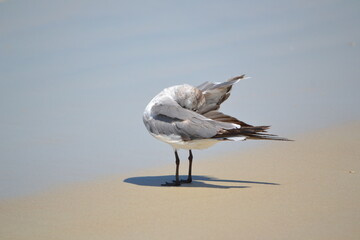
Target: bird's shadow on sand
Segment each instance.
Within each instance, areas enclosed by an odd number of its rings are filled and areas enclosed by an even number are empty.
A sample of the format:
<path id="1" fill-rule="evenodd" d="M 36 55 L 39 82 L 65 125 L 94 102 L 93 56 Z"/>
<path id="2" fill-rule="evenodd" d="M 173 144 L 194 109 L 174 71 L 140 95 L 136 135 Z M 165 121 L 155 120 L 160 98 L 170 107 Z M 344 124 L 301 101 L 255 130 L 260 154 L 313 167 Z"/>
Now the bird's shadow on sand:
<path id="1" fill-rule="evenodd" d="M 226 189 L 235 188 L 249 188 L 248 184 L 276 185 L 281 185 L 277 183 L 267 182 L 250 181 L 238 180 L 229 180 L 219 179 L 212 177 L 206 176 L 196 175 L 192 177 L 194 181 L 190 184 L 182 184 L 181 187 L 191 187 L 214 188 Z M 166 182 L 170 182 L 174 180 L 174 175 L 165 175 L 163 176 L 146 176 L 132 177 L 125 179 L 124 178 L 124 182 L 136 185 L 142 186 L 161 187 L 165 187 L 160 184 L 164 184 Z M 231 185 L 219 185 L 215 183 L 228 183 Z M 181 176 L 180 179 L 186 179 L 186 176 Z"/>

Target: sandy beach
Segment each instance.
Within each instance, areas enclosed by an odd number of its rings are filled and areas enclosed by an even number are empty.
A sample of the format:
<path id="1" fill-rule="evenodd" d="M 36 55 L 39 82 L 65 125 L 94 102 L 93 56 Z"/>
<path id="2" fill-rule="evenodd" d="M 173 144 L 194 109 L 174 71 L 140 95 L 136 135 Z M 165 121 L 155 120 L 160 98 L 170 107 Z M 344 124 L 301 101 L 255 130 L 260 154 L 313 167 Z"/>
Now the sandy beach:
<path id="1" fill-rule="evenodd" d="M 195 183 L 178 187 L 164 187 L 158 186 L 165 181 L 172 179 L 173 166 L 169 161 L 169 166 L 159 169 L 147 169 L 142 172 L 132 173 L 125 176 L 115 176 L 93 182 L 81 183 L 63 187 L 32 196 L 0 201 L 0 238 L 5 240 L 26 239 L 68 239 L 100 240 L 109 239 L 327 239 L 360 239 L 360 134 L 360 122 L 355 122 L 293 137 L 297 140 L 293 142 L 274 142 L 240 153 L 233 153 L 211 159 L 204 159 L 194 163 Z M 186 174 L 187 162 L 181 169 L 182 173 Z"/>
<path id="2" fill-rule="evenodd" d="M 161 240 L 214 239 L 271 240 L 360 240 L 360 70 L 360 1 L 115 1 L 20 1 L 0 0 L 0 134 L 0 240 Z M 255 126 L 271 126 L 269 133 L 296 140 L 291 142 L 262 141 L 221 143 L 210 149 L 194 152 L 193 183 L 179 187 L 165 187 L 160 184 L 174 179 L 175 161 L 171 148 L 150 136 L 142 119 L 144 110 L 154 97 L 165 88 L 183 84 L 199 86 L 206 82 L 221 82 L 243 74 L 249 78 L 234 85 L 230 96 L 221 106 L 220 112 Z M 180 150 L 180 173 L 184 179 L 188 171 L 187 151 Z"/>

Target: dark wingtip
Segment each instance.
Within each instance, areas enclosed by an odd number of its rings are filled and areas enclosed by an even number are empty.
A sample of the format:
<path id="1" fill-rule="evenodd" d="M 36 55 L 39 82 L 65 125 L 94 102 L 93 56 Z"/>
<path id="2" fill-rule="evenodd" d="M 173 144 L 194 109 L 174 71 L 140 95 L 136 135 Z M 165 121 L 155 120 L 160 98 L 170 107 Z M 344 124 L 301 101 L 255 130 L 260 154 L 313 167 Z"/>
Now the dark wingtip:
<path id="1" fill-rule="evenodd" d="M 245 78 L 245 74 L 238 76 L 236 76 L 227 80 L 228 82 L 237 80 Z"/>
<path id="2" fill-rule="evenodd" d="M 284 141 L 294 141 L 294 140 L 277 136 L 278 135 L 263 133 L 258 133 L 254 134 L 250 135 L 249 134 L 248 139 L 257 140 L 267 140 Z"/>
<path id="3" fill-rule="evenodd" d="M 215 135 L 214 138 L 226 138 L 239 136 L 243 136 L 247 138 L 247 139 L 258 140 L 266 140 L 287 141 L 293 141 L 293 140 L 286 138 L 280 137 L 276 135 L 267 133 L 267 130 L 271 127 L 269 126 L 245 126 L 247 127 L 243 127 L 234 129 L 230 129 L 224 130 Z"/>

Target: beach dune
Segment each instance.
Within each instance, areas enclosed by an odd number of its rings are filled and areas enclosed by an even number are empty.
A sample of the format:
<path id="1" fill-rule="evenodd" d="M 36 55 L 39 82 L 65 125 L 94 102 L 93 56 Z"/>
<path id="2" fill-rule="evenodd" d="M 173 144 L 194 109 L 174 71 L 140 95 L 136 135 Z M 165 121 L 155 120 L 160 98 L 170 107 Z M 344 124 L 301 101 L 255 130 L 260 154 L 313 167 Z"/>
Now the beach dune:
<path id="1" fill-rule="evenodd" d="M 147 170 L 122 176 L 115 176 L 100 180 L 66 186 L 32 196 L 0 201 L 0 239 L 34 239 L 38 240 L 73 239 L 95 240 L 124 239 L 284 239 L 360 239 L 360 122 L 355 122 L 293 137 L 297 140 L 293 142 L 269 142 L 258 148 L 194 162 L 194 183 L 178 187 L 161 187 L 160 184 L 173 178 L 169 175 L 174 169 L 171 161 L 167 167 Z M 187 165 L 183 162 L 182 171 L 186 175 Z"/>

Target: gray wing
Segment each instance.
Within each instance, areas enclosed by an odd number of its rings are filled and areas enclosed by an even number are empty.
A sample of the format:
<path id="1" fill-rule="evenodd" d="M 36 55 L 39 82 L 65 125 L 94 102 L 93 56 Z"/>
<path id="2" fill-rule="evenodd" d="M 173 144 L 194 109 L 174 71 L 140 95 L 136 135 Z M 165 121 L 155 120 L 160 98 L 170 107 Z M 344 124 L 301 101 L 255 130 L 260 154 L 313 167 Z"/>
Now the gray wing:
<path id="1" fill-rule="evenodd" d="M 216 121 L 225 122 L 236 124 L 241 126 L 242 127 L 252 127 L 252 125 L 246 123 L 237 119 L 237 118 L 230 116 L 216 110 L 215 110 L 204 113 L 206 114 L 203 115 L 208 118 Z"/>
<path id="2" fill-rule="evenodd" d="M 198 86 L 197 88 L 202 91 L 206 101 L 205 104 L 197 111 L 201 114 L 204 114 L 210 111 L 217 110 L 219 109 L 221 104 L 230 96 L 230 91 L 232 87 L 232 85 L 245 78 L 245 75 L 241 75 L 230 79 L 224 82 L 220 83 L 216 83 L 206 82 Z"/>
<path id="3" fill-rule="evenodd" d="M 175 102 L 169 101 L 161 103 L 154 105 L 151 110 L 152 118 L 144 119 L 144 122 L 149 131 L 154 134 L 171 135 L 180 136 L 184 141 L 199 139 L 203 139 L 210 138 L 218 134 L 221 129 L 230 129 L 235 127 L 231 124 L 218 122 L 205 117 L 195 112 L 183 108 Z"/>

